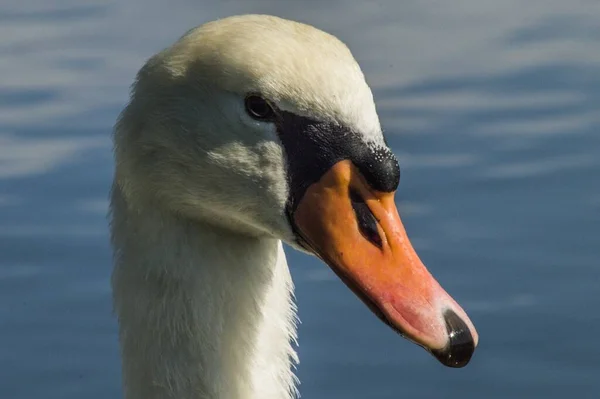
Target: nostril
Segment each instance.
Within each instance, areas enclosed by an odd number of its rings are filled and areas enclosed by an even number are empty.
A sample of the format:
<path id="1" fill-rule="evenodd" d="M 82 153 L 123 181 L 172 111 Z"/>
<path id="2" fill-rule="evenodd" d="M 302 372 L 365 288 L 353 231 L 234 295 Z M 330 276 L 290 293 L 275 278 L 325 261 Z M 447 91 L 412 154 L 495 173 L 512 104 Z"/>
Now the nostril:
<path id="1" fill-rule="evenodd" d="M 433 352 L 434 355 L 440 362 L 449 367 L 459 368 L 466 366 L 469 362 L 473 354 L 475 348 L 475 344 L 469 328 L 463 320 L 452 310 L 447 310 L 444 314 L 445 323 L 449 339 L 448 343 L 445 348 Z"/>
<path id="2" fill-rule="evenodd" d="M 352 206 L 356 216 L 358 225 L 362 235 L 368 240 L 379 248 L 382 249 L 382 240 L 377 227 L 377 220 L 364 200 L 356 191 L 350 190 L 350 198 Z"/>

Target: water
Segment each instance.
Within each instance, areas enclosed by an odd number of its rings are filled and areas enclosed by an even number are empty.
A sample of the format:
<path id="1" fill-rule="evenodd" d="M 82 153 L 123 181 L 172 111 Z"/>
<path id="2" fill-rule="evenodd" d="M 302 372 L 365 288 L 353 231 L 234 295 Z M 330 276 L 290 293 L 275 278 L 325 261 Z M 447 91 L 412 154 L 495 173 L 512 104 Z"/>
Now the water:
<path id="1" fill-rule="evenodd" d="M 222 16 L 251 12 L 270 13 L 311 23 L 335 34 L 349 44 L 373 88 L 389 141 L 400 158 L 403 173 L 398 206 L 418 252 L 437 278 L 469 312 L 481 335 L 480 347 L 467 369 L 446 370 L 420 349 L 397 337 L 377 320 L 320 262 L 297 253 L 290 253 L 300 309 L 300 388 L 304 398 L 533 398 L 598 398 L 600 359 L 600 302 L 598 274 L 600 211 L 600 111 L 600 3 L 596 1 L 518 0 L 410 1 L 346 1 L 312 2 L 238 1 L 208 2 L 34 0 L 2 3 L 0 11 L 0 397 L 10 399 L 53 398 L 120 398 L 120 374 L 115 321 L 111 314 L 109 279 L 111 265 L 105 216 L 112 170 L 109 136 L 111 126 L 127 98 L 129 84 L 144 60 L 194 25 Z"/>

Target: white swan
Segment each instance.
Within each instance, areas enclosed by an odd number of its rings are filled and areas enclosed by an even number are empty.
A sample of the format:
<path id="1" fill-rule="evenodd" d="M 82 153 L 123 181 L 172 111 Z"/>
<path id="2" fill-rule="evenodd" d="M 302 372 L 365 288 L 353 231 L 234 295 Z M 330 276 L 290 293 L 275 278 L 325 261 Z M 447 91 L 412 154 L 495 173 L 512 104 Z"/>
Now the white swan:
<path id="1" fill-rule="evenodd" d="M 334 37 L 310 26 L 269 16 L 248 15 L 226 18 L 191 30 L 171 47 L 152 57 L 139 72 L 128 104 L 114 130 L 116 169 L 111 202 L 111 225 L 115 262 L 113 277 L 114 304 L 119 319 L 125 399 L 247 399 L 291 398 L 297 393 L 291 366 L 298 359 L 290 342 L 296 339 L 293 288 L 281 241 L 321 257 L 376 314 L 398 332 L 432 352 L 443 364 L 459 368 L 468 362 L 477 343 L 477 333 L 465 313 L 432 278 L 414 252 L 396 211 L 393 195 L 400 177 L 396 159 L 385 144 L 371 92 L 348 48 Z"/>

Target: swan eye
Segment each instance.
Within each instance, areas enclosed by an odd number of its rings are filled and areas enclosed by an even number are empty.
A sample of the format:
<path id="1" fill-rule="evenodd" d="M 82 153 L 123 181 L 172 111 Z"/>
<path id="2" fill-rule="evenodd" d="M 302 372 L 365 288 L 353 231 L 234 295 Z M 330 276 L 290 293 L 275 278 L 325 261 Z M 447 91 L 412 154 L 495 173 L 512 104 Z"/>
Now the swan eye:
<path id="1" fill-rule="evenodd" d="M 269 103 L 264 99 L 258 96 L 254 95 L 248 95 L 245 100 L 245 104 L 246 112 L 253 118 L 257 120 L 271 120 L 275 118 L 275 113 L 273 109 Z"/>

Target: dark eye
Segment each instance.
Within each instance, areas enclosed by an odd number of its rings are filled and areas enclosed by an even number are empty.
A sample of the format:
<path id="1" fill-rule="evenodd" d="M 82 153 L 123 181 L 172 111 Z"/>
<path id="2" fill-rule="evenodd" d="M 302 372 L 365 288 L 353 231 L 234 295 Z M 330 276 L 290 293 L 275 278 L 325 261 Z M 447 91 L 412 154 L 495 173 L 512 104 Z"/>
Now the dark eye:
<path id="1" fill-rule="evenodd" d="M 256 95 L 248 95 L 245 100 L 245 104 L 246 112 L 253 118 L 259 120 L 270 120 L 274 119 L 275 115 L 274 111 L 270 104 L 264 99 Z"/>

